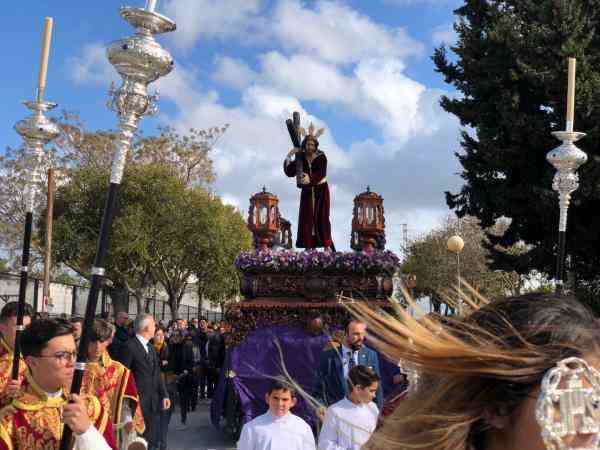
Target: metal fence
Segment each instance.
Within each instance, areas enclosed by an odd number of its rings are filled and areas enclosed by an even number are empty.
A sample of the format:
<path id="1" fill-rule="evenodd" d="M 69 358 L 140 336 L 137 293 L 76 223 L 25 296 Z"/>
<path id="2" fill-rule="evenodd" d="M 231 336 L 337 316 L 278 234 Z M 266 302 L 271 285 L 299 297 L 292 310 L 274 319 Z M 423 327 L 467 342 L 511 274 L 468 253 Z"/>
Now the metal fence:
<path id="1" fill-rule="evenodd" d="M 53 316 L 61 315 L 84 316 L 89 292 L 89 286 L 52 282 L 50 286 L 51 305 L 43 304 L 43 280 L 30 276 L 28 280 L 26 302 L 30 304 L 35 311 L 44 311 Z M 6 302 L 18 300 L 20 276 L 12 273 L 0 273 L 0 309 Z M 167 300 L 158 296 L 154 296 L 146 299 L 144 303 L 145 312 L 152 314 L 156 320 L 163 320 L 167 322 L 174 319 Z M 198 307 L 186 304 L 181 304 L 176 318 L 190 319 L 203 317 L 210 321 L 215 322 L 222 320 L 223 313 L 216 311 L 204 310 L 200 311 Z M 101 289 L 96 310 L 97 316 L 108 318 L 113 315 L 112 301 L 107 290 Z M 129 316 L 138 315 L 137 304 L 134 297 L 127 294 Z"/>

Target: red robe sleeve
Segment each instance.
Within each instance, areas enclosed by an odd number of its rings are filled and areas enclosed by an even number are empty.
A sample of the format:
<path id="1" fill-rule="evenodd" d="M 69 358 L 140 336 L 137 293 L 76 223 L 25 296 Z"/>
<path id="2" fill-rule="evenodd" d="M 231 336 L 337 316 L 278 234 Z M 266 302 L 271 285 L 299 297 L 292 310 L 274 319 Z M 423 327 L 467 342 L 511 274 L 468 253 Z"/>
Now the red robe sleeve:
<path id="1" fill-rule="evenodd" d="M 316 157 L 313 161 L 312 166 L 312 170 L 310 174 L 310 186 L 316 186 L 326 177 L 327 173 L 327 160 L 326 155 L 322 153 Z"/>
<path id="2" fill-rule="evenodd" d="M 284 173 L 289 177 L 295 177 L 296 175 L 296 164 L 295 159 L 290 162 L 291 163 L 286 164 L 287 160 L 288 159 L 285 159 L 283 165 L 284 163 Z"/>

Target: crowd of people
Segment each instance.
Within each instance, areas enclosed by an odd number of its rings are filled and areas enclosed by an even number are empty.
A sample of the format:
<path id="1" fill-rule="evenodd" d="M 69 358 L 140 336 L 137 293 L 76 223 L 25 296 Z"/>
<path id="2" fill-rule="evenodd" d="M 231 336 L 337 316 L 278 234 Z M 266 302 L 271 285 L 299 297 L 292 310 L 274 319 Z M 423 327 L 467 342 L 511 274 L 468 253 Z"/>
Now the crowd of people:
<path id="1" fill-rule="evenodd" d="M 322 354 L 319 372 L 321 392 L 333 394 L 332 398 L 322 397 L 318 400 L 326 407 L 318 433 L 292 411 L 298 395 L 308 395 L 291 380 L 273 382 L 265 398 L 268 411 L 244 425 L 238 445 L 238 450 L 410 450 L 519 450 L 592 449 L 600 446 L 600 427 L 596 404 L 600 398 L 600 326 L 591 311 L 572 297 L 561 295 L 529 294 L 490 302 L 485 301 L 461 317 L 443 317 L 429 315 L 416 319 L 400 306 L 395 317 L 358 303 L 350 307 L 360 320 L 353 320 L 342 347 Z M 378 349 L 410 371 L 412 384 L 390 414 L 382 418 L 377 402 L 380 379 L 369 360 L 353 353 L 353 332 L 368 327 Z"/>
<path id="2" fill-rule="evenodd" d="M 140 314 L 131 321 L 127 313 L 120 312 L 114 325 L 102 319 L 94 319 L 87 356 L 88 362 L 84 375 L 80 395 L 69 395 L 83 322 L 81 318 L 52 318 L 35 316 L 30 306 L 26 305 L 23 316 L 24 329 L 19 338 L 21 351 L 17 378 L 13 380 L 12 369 L 17 328 L 17 301 L 5 304 L 0 313 L 0 449 L 58 449 L 64 424 L 68 425 L 74 433 L 76 446 L 80 450 L 96 450 L 134 448 L 136 443 L 146 446 L 150 450 L 166 450 L 168 426 L 177 403 L 181 414 L 180 430 L 185 428 L 188 412 L 196 409 L 198 402 L 213 395 L 224 360 L 226 324 L 214 324 L 202 319 L 172 321 L 168 324 L 157 322 L 148 314 Z"/>
<path id="3" fill-rule="evenodd" d="M 225 336 L 228 328 L 224 322 L 214 323 L 202 318 L 194 318 L 190 321 L 179 319 L 165 323 L 163 320 L 156 322 L 150 314 L 140 314 L 132 321 L 126 312 L 119 312 L 116 317 L 114 338 L 107 349 L 110 356 L 131 369 L 135 377 L 145 418 L 152 417 L 152 424 L 146 419 L 146 437 L 152 449 L 163 450 L 167 449 L 167 434 L 173 413 L 176 408 L 176 398 L 180 414 L 180 422 L 176 429 L 180 431 L 187 429 L 188 413 L 196 410 L 199 401 L 212 398 L 225 357 Z M 149 364 L 147 354 L 152 353 L 153 364 Z"/>
<path id="4" fill-rule="evenodd" d="M 339 346 L 322 351 L 314 395 L 321 422 L 316 430 L 292 412 L 299 396 L 310 395 L 290 378 L 274 377 L 264 399 L 266 412 L 243 425 L 238 450 L 376 450 L 391 449 L 460 450 L 581 449 L 596 448 L 600 438 L 596 402 L 600 395 L 600 329 L 592 312 L 569 296 L 533 294 L 488 302 L 461 317 L 439 317 L 431 315 L 417 319 L 399 307 L 395 317 L 358 303 L 351 307 L 356 318 L 347 323 L 345 337 Z M 181 416 L 181 429 L 200 400 L 211 396 L 224 358 L 226 325 L 199 320 L 157 323 L 150 314 L 139 314 L 132 322 L 124 312 L 119 314 L 115 325 L 101 319 L 94 320 L 87 357 L 88 363 L 79 395 L 68 394 L 76 359 L 76 340 L 81 337 L 78 319 L 34 318 L 30 307 L 26 307 L 19 341 L 21 350 L 17 379 L 13 380 L 12 371 L 16 333 L 17 304 L 7 303 L 0 312 L 0 450 L 57 449 L 65 424 L 74 432 L 74 442 L 79 450 L 104 450 L 121 448 L 144 437 L 150 450 L 167 450 L 167 431 L 177 397 Z M 381 418 L 381 381 L 376 353 L 363 344 L 368 329 L 379 350 L 417 374 L 405 396 L 390 415 Z"/>

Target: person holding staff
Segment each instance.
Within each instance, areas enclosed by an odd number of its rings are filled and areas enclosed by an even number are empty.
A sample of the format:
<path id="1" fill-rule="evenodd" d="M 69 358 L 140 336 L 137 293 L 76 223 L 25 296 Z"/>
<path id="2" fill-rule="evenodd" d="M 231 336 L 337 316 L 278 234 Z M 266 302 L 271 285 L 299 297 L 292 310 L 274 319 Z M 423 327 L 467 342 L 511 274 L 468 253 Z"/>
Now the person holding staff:
<path id="1" fill-rule="evenodd" d="M 28 369 L 19 395 L 7 406 L 0 411 L 0 450 L 51 450 L 59 448 L 63 425 L 68 425 L 74 433 L 75 444 L 79 450 L 117 450 L 113 438 L 112 425 L 107 412 L 102 406 L 97 397 L 90 395 L 66 395 L 63 386 L 69 385 L 73 375 L 76 352 L 72 326 L 68 321 L 61 319 L 41 319 L 34 322 L 21 333 L 22 350 Z"/>

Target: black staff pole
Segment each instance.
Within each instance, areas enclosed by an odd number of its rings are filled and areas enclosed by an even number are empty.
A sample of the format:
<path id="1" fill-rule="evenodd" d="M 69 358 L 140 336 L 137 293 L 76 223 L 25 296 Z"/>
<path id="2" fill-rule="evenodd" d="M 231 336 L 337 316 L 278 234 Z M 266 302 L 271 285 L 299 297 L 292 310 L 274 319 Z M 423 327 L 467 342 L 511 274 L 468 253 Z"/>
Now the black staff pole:
<path id="1" fill-rule="evenodd" d="M 121 16 L 126 20 L 138 31 L 135 35 L 112 43 L 107 50 L 108 59 L 123 79 L 121 87 L 117 90 L 111 89 L 109 106 L 118 113 L 120 133 L 117 138 L 108 192 L 101 224 L 97 247 L 91 274 L 90 287 L 71 389 L 72 394 L 80 394 L 88 357 L 87 352 L 97 308 L 101 280 L 105 273 L 104 266 L 109 245 L 109 241 L 119 190 L 128 153 L 132 143 L 133 137 L 142 116 L 155 113 L 157 109 L 155 105 L 156 95 L 148 95 L 147 88 L 150 83 L 171 72 L 173 65 L 172 56 L 154 40 L 153 34 L 175 31 L 176 27 L 175 23 L 166 17 L 155 12 L 156 1 L 151 1 L 146 9 L 126 7 L 121 8 Z M 69 450 L 72 440 L 72 430 L 65 424 L 61 440 L 60 450 Z"/>

